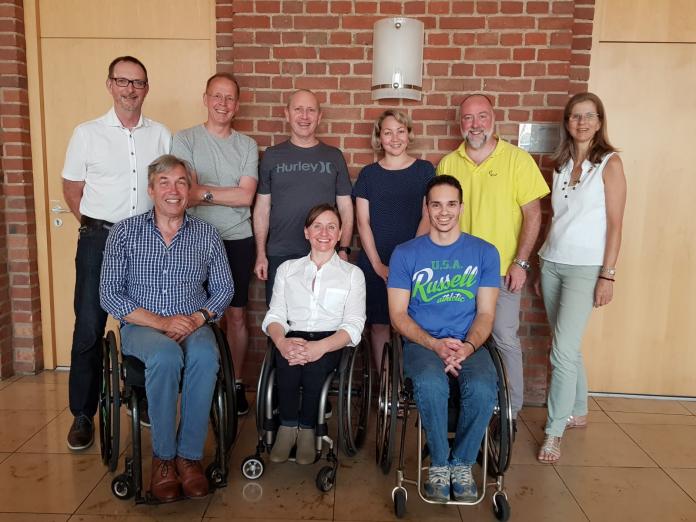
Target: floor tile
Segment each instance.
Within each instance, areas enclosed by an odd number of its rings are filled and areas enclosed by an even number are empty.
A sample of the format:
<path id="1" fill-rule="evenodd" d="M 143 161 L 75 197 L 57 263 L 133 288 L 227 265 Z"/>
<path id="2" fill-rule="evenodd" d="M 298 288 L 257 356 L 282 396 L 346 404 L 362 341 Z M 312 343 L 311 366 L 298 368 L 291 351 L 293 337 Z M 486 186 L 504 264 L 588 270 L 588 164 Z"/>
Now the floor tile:
<path id="1" fill-rule="evenodd" d="M 684 425 L 659 425 L 637 424 L 626 424 L 621 426 L 630 437 L 654 459 L 661 467 L 688 468 L 696 468 L 696 426 Z"/>
<path id="2" fill-rule="evenodd" d="M 690 413 L 696 415 L 696 401 L 679 401 L 681 405 L 687 409 Z"/>
<path id="3" fill-rule="evenodd" d="M 595 410 L 601 410 L 600 406 L 597 403 L 594 397 L 588 397 L 588 410 L 592 411 Z"/>
<path id="4" fill-rule="evenodd" d="M 49 383 L 44 385 L 39 385 L 31 383 L 22 383 L 20 380 L 1 390 L 0 391 L 0 410 L 40 410 L 61 411 L 68 406 L 68 387 L 64 385 L 60 384 Z"/>
<path id="5" fill-rule="evenodd" d="M 515 441 L 513 445 L 512 464 L 543 465 L 537 461 L 536 457 L 539 448 L 539 444 L 533 436 L 527 426 L 524 422 L 518 422 L 518 430 Z"/>
<path id="6" fill-rule="evenodd" d="M 585 429 L 573 429 L 566 432 L 562 440 L 562 456 L 558 465 L 567 466 L 656 467 L 655 462 L 616 425 L 612 423 L 597 423 L 589 426 Z M 544 423 L 533 422 L 527 424 L 539 445 L 543 440 L 543 429 Z"/>
<path id="7" fill-rule="evenodd" d="M 543 407 L 525 407 L 520 413 L 525 421 L 538 421 L 545 422 L 547 418 L 547 409 Z M 588 410 L 588 423 L 613 422 L 611 418 L 607 416 L 607 414 L 600 410 Z"/>
<path id="8" fill-rule="evenodd" d="M 567 467 L 561 466 L 556 469 L 590 520 L 594 522 L 617 521 L 645 522 L 658 520 L 663 521 L 696 521 L 696 505 L 683 491 L 674 487 L 674 483 L 661 469 L 593 467 Z"/>
<path id="9" fill-rule="evenodd" d="M 69 519 L 70 515 L 64 514 L 51 514 L 29 513 L 0 513 L 0 522 L 64 522 Z"/>
<path id="10" fill-rule="evenodd" d="M 677 401 L 650 399 L 607 397 L 595 397 L 595 399 L 604 412 L 624 412 L 647 413 L 674 414 L 685 415 L 691 413 Z"/>
<path id="11" fill-rule="evenodd" d="M 0 504 L 2 510 L 8 512 L 73 513 L 106 472 L 99 458 L 93 455 L 21 454 L 15 453 L 0 464 Z"/>
<path id="12" fill-rule="evenodd" d="M 609 412 L 606 414 L 618 424 L 646 424 L 669 425 L 696 425 L 696 415 L 690 415 L 659 414 L 645 413 L 616 412 Z"/>
<path id="13" fill-rule="evenodd" d="M 336 502 L 334 512 L 335 520 L 345 521 L 350 520 L 371 521 L 394 520 L 394 506 L 391 496 L 391 492 L 395 485 L 395 472 L 385 476 L 373 462 L 343 459 L 339 471 L 336 487 Z M 405 520 L 460 520 L 459 512 L 455 506 L 442 506 L 426 504 L 419 499 L 415 486 L 408 486 L 408 499 Z M 415 466 L 407 466 L 406 477 L 415 478 Z"/>
<path id="14" fill-rule="evenodd" d="M 21 379 L 22 384 L 59 384 L 68 385 L 69 377 L 69 371 L 61 370 L 45 370 L 35 375 L 30 375 L 22 376 Z"/>
<path id="15" fill-rule="evenodd" d="M 211 500 L 211 496 L 205 499 L 195 500 L 185 500 L 178 502 L 151 506 L 147 505 L 136 505 L 132 499 L 122 500 L 115 498 L 111 491 L 111 483 L 114 477 L 123 470 L 123 458 L 116 473 L 106 473 L 89 495 L 79 507 L 76 514 L 83 518 L 76 518 L 87 522 L 102 520 L 111 521 L 115 517 L 132 522 L 131 516 L 139 516 L 138 520 L 170 522 L 182 522 L 201 519 Z M 144 491 L 148 489 L 150 473 L 150 458 L 143 458 Z"/>
<path id="16" fill-rule="evenodd" d="M 23 444 L 38 432 L 44 428 L 50 421 L 56 417 L 58 413 L 54 411 L 34 411 L 28 410 L 22 411 L 12 410 L 0 411 L 0 451 L 14 452 Z"/>
<path id="17" fill-rule="evenodd" d="M 688 494 L 696 502 L 696 469 L 674 468 L 665 468 L 664 471 Z"/>
<path id="18" fill-rule="evenodd" d="M 1 463 L 7 458 L 11 455 L 13 455 L 10 453 L 0 453 L 0 463 Z"/>
<path id="19" fill-rule="evenodd" d="M 511 520 L 518 522 L 539 522 L 543 521 L 552 522 L 562 521 L 567 522 L 586 522 L 587 518 L 552 466 L 541 467 L 526 465 L 516 465 L 511 467 L 505 477 L 505 485 L 511 510 Z M 482 503 L 474 507 L 459 507 L 462 519 L 468 522 L 489 522 L 494 520 L 491 499 L 487 497 Z"/>
<path id="20" fill-rule="evenodd" d="M 1 390 L 7 387 L 13 383 L 18 381 L 22 376 L 16 374 L 8 378 L 0 380 L 0 390 Z"/>

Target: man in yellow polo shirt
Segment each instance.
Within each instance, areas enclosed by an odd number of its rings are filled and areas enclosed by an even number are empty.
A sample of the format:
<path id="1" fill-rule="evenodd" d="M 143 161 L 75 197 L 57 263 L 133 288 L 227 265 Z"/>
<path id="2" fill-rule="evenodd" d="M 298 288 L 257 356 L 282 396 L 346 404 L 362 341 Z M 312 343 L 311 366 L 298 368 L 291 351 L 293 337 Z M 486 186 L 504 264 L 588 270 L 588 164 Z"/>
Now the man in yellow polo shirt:
<path id="1" fill-rule="evenodd" d="M 482 94 L 474 94 L 465 98 L 460 106 L 460 126 L 464 140 L 459 147 L 441 160 L 437 168 L 437 174 L 450 174 L 459 180 L 464 194 L 464 207 L 460 220 L 461 231 L 481 238 L 495 245 L 500 255 L 501 283 L 492 335 L 500 350 L 508 373 L 513 420 L 522 406 L 524 387 L 521 345 L 518 334 L 521 291 L 526 281 L 530 256 L 539 232 L 541 221 L 540 199 L 550 192 L 537 165 L 527 152 L 498 138 L 494 133 L 495 119 L 494 109 L 488 97 Z"/>

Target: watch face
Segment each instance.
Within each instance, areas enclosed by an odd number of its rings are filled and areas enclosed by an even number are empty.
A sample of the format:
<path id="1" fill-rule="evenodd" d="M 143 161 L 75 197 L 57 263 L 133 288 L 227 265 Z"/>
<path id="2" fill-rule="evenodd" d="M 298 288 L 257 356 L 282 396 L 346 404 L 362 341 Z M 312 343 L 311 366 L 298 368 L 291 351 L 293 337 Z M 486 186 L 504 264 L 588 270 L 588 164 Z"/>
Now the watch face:
<path id="1" fill-rule="evenodd" d="M 213 198 L 213 196 L 211 192 L 207 192 L 203 194 L 203 199 L 208 202 L 212 200 Z"/>

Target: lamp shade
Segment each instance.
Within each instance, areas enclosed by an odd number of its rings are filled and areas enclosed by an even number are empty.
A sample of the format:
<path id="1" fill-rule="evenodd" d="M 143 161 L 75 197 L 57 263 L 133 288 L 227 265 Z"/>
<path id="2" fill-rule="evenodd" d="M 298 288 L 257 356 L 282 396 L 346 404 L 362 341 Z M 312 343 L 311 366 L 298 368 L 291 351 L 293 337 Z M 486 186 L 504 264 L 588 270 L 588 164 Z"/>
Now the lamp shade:
<path id="1" fill-rule="evenodd" d="M 422 88 L 422 66 L 424 31 L 424 23 L 418 20 L 400 17 L 383 19 L 374 23 L 373 38 L 372 99 L 403 98 L 415 100 L 421 100 Z"/>

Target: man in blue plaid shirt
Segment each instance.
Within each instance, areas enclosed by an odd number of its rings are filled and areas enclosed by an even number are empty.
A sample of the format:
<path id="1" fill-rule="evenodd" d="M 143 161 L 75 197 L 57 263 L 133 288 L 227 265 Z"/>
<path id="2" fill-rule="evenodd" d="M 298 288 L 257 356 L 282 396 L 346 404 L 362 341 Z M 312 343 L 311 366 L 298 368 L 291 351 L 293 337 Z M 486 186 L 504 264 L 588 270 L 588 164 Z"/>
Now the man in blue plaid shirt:
<path id="1" fill-rule="evenodd" d="M 187 163 L 171 155 L 163 155 L 148 166 L 148 192 L 154 203 L 154 210 L 120 221 L 111 229 L 105 248 L 101 275 L 100 294 L 102 307 L 121 322 L 122 353 L 141 359 L 145 363 L 146 387 L 152 431 L 153 460 L 150 490 L 153 496 L 163 502 L 175 500 L 183 494 L 191 499 L 208 495 L 208 484 L 200 463 L 207 434 L 208 419 L 219 363 L 215 335 L 207 323 L 222 316 L 234 293 L 233 282 L 223 244 L 215 228 L 206 222 L 186 214 L 192 172 Z M 181 420 L 177 436 L 176 424 L 178 392 L 182 378 Z"/>

